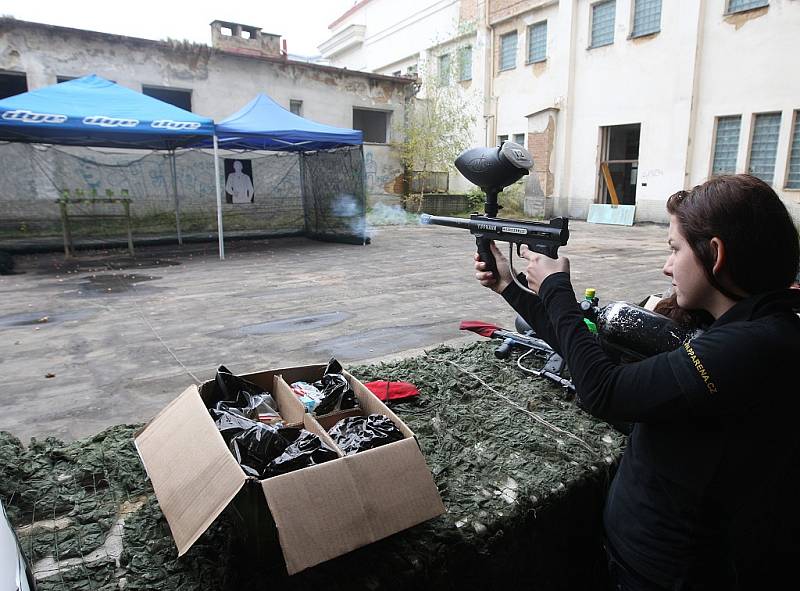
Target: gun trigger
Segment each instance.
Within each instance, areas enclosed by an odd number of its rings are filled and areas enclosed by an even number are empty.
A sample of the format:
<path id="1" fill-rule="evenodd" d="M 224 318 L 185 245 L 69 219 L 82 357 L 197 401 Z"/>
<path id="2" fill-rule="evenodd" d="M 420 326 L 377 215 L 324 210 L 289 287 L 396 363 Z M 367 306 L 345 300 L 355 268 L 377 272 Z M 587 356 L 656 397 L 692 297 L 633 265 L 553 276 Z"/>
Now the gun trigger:
<path id="1" fill-rule="evenodd" d="M 520 257 L 522 256 L 521 253 L 521 243 L 517 243 L 519 244 L 516 244 L 517 255 Z"/>

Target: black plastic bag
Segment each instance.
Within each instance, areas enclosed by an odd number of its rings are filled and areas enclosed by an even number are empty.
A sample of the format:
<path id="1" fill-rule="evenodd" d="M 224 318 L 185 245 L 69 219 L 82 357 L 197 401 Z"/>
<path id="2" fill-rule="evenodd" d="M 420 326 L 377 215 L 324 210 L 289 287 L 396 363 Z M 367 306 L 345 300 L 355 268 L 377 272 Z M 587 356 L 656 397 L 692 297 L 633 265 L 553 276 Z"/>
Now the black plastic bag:
<path id="1" fill-rule="evenodd" d="M 390 418 L 380 414 L 369 414 L 371 415 L 349 417 L 339 421 L 328 431 L 332 438 L 345 455 L 351 455 L 403 439 L 405 437 Z"/>
<path id="2" fill-rule="evenodd" d="M 297 439 L 287 447 L 284 453 L 270 462 L 264 473 L 264 478 L 275 476 L 310 466 L 317 465 L 337 458 L 338 454 L 321 440 L 316 434 L 303 430 Z"/>
<path id="3" fill-rule="evenodd" d="M 253 422 L 251 427 L 237 434 L 230 440 L 229 447 L 234 456 L 247 475 L 258 478 L 265 477 L 266 468 L 274 459 L 281 456 L 291 444 L 297 440 L 301 433 L 301 429 L 289 427 L 278 427 L 257 422 Z"/>
<path id="4" fill-rule="evenodd" d="M 232 374 L 225 366 L 220 365 L 217 371 L 215 380 L 220 394 L 220 399 L 213 407 L 218 410 L 236 413 L 253 420 L 279 420 L 280 416 L 276 410 L 277 406 L 270 393 L 264 390 L 255 384 Z"/>
<path id="5" fill-rule="evenodd" d="M 237 412 L 232 412 L 228 410 L 212 408 L 209 412 L 224 440 L 229 445 L 233 437 L 257 424 L 257 421 L 248 418 Z"/>
<path id="6" fill-rule="evenodd" d="M 316 407 L 315 411 L 317 415 L 328 414 L 332 412 L 356 408 L 358 407 L 358 402 L 355 394 L 346 378 L 342 373 L 342 367 L 335 358 L 331 358 L 326 368 L 323 376 L 321 380 L 314 382 L 313 386 L 322 392 L 323 397 Z"/>

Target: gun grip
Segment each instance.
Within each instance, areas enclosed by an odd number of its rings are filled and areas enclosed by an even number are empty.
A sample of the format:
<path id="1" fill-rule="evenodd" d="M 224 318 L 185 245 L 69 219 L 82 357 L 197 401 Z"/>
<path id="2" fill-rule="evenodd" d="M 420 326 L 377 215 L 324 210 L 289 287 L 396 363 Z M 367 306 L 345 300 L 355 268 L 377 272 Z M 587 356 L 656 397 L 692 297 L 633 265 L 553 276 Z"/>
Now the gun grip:
<path id="1" fill-rule="evenodd" d="M 499 275 L 495 258 L 490 247 L 490 240 L 482 237 L 477 237 L 476 240 L 477 249 L 480 260 L 486 264 L 486 270 L 492 272 L 495 279 L 499 279 Z"/>

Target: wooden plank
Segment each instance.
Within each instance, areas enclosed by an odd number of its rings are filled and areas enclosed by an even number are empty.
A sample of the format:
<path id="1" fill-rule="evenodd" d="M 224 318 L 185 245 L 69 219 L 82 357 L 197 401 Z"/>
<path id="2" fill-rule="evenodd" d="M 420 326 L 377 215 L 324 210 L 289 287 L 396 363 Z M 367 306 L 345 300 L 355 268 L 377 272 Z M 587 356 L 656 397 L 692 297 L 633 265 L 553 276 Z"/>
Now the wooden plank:
<path id="1" fill-rule="evenodd" d="M 613 206 L 619 206 L 620 204 L 613 182 L 609 169 L 607 161 L 606 162 L 601 163 L 601 171 L 605 180 L 611 199 Z"/>

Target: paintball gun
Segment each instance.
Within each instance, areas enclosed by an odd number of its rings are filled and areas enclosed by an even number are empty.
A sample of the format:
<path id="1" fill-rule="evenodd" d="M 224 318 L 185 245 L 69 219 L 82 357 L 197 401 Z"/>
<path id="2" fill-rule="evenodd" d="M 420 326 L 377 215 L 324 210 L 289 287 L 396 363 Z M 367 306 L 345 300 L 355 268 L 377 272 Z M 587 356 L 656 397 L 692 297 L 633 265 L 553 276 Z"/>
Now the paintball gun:
<path id="1" fill-rule="evenodd" d="M 475 237 L 480 260 L 487 264 L 487 269 L 497 277 L 497 265 L 490 248 L 490 240 L 508 241 L 511 250 L 516 243 L 518 255 L 522 244 L 526 244 L 529 249 L 553 258 L 558 258 L 558 248 L 567 244 L 569 236 L 568 219 L 560 217 L 544 222 L 504 219 L 496 217 L 501 207 L 498 203 L 498 194 L 506 187 L 514 183 L 528 173 L 533 164 L 530 154 L 522 145 L 506 141 L 498 148 L 471 148 L 461 153 L 455 161 L 455 166 L 463 176 L 480 188 L 485 193 L 485 214 L 473 213 L 469 219 L 422 214 L 421 223 L 468 229 Z M 509 262 L 514 280 L 523 290 L 530 291 L 518 281 L 514 270 L 510 251 Z"/>

